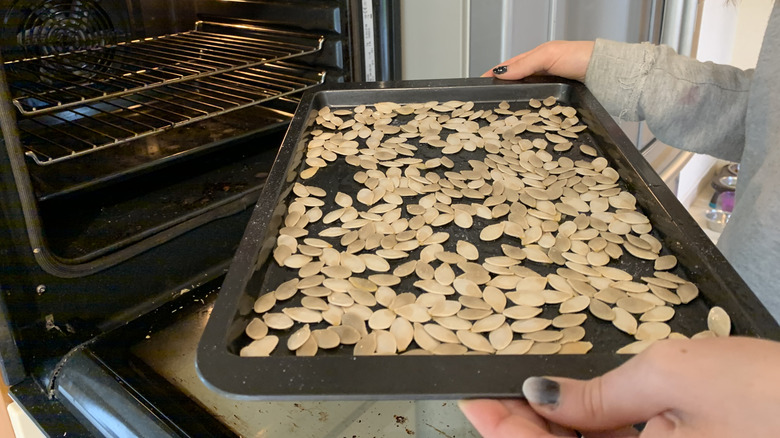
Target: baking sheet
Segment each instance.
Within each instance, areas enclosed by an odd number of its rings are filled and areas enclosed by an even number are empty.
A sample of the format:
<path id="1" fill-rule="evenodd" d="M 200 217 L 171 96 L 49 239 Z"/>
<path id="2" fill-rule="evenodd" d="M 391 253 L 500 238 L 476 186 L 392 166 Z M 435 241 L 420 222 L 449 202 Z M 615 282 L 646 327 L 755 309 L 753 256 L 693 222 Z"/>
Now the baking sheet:
<path id="1" fill-rule="evenodd" d="M 583 326 L 594 348 L 583 356 L 395 356 L 353 357 L 351 345 L 320 352 L 314 357 L 296 357 L 285 349 L 286 338 L 297 328 L 277 333 L 281 342 L 270 358 L 239 357 L 237 352 L 251 340 L 242 332 L 254 315 L 252 306 L 256 298 L 297 275 L 297 270 L 281 268 L 269 257 L 287 204 L 296 196 L 290 191 L 305 166 L 302 161 L 315 114 L 321 107 L 345 108 L 385 101 L 404 103 L 456 100 L 475 102 L 475 109 L 494 108 L 502 101 L 509 101 L 512 110 L 526 108 L 529 99 L 555 96 L 561 103 L 575 107 L 582 122 L 589 126 L 565 155 L 572 159 L 593 159 L 578 152 L 580 143 L 594 146 L 620 174 L 622 186 L 636 197 L 639 210 L 651 219 L 653 235 L 665 244 L 661 254 L 673 253 L 680 262 L 672 272 L 697 284 L 702 294 L 689 305 L 675 306 L 676 316 L 669 323 L 673 330 L 690 335 L 706 329 L 706 315 L 712 305 L 720 305 L 731 315 L 733 333 L 778 339 L 778 326 L 690 216 L 585 87 L 572 81 L 533 79 L 519 83 L 485 79 L 335 85 L 304 96 L 224 284 L 199 347 L 197 366 L 203 380 L 215 389 L 235 397 L 257 399 L 452 398 L 482 396 L 518 396 L 524 378 L 534 375 L 561 375 L 585 378 L 604 372 L 631 358 L 614 352 L 635 339 L 606 322 L 589 317 Z M 337 190 L 354 195 L 360 187 L 351 177 L 358 171 L 340 158 L 303 183 L 325 188 L 331 201 Z M 434 230 L 452 234 L 443 247 L 455 253 L 455 241 L 462 239 L 476 244 L 482 258 L 501 254 L 500 243 L 518 243 L 507 235 L 495 242 L 481 242 L 477 234 L 488 222 L 476 217 L 472 229 L 463 230 L 453 224 Z M 626 252 L 622 258 L 609 264 L 640 276 L 653 274 L 652 262 L 638 260 Z M 479 150 L 452 156 L 456 171 L 485 151 Z M 523 263 L 543 275 L 554 272 L 558 265 Z M 416 154 L 424 159 L 438 157 L 439 149 L 422 147 Z M 395 292 L 414 292 L 411 279 L 404 279 Z M 557 306 L 547 306 L 541 317 L 557 316 Z M 318 222 L 309 226 L 310 237 L 326 226 Z M 276 307 L 300 305 L 300 295 Z M 391 264 L 391 269 L 404 261 Z"/>

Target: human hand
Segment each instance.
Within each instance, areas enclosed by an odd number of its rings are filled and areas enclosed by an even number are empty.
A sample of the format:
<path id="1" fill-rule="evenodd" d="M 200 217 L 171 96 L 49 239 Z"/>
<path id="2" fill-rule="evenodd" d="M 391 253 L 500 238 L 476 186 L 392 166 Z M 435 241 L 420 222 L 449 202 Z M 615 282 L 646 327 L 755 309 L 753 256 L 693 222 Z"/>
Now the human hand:
<path id="1" fill-rule="evenodd" d="M 555 75 L 584 82 L 587 69 L 595 43 L 591 41 L 551 41 L 542 44 L 527 52 L 518 55 L 500 64 L 495 68 L 484 73 L 482 77 L 495 77 L 507 80 L 518 80 L 534 74 Z M 504 72 L 500 73 L 503 66 L 505 68 Z"/>
<path id="2" fill-rule="evenodd" d="M 559 378 L 530 378 L 523 384 L 523 391 L 528 401 L 516 400 L 470 400 L 461 402 L 461 410 L 485 438 L 549 438 L 578 436 L 573 430 L 581 431 L 586 438 L 727 437 L 765 437 L 780 436 L 780 381 L 777 374 L 780 357 L 780 343 L 756 339 L 732 337 L 712 339 L 661 341 L 604 376 L 587 381 Z M 641 434 L 630 426 L 644 422 L 646 426 Z"/>

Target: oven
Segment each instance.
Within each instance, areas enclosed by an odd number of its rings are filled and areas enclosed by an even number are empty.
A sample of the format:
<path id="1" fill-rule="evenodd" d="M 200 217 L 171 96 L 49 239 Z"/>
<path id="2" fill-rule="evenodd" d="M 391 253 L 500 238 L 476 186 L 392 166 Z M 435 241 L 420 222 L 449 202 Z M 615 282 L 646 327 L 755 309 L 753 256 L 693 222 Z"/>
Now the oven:
<path id="1" fill-rule="evenodd" d="M 242 430 L 229 416 L 171 382 L 188 374 L 176 366 L 193 366 L 197 341 L 230 260 L 236 250 L 302 92 L 326 82 L 390 80 L 400 76 L 399 5 L 385 0 L 294 0 L 278 1 L 168 0 L 2 0 L 0 34 L 0 123 L 3 135 L 0 150 L 0 254 L 2 261 L 0 312 L 0 355 L 3 374 L 16 401 L 48 436 L 233 436 Z"/>

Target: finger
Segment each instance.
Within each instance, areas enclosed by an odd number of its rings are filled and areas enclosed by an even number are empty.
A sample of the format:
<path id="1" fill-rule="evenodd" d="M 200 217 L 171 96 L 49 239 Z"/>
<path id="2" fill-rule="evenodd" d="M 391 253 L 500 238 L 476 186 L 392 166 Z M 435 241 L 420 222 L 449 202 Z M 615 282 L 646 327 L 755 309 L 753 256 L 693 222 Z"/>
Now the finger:
<path id="1" fill-rule="evenodd" d="M 642 438 L 667 438 L 673 436 L 674 432 L 679 429 L 680 421 L 676 415 L 669 411 L 667 411 L 647 421 L 647 422 L 642 433 Z"/>
<path id="2" fill-rule="evenodd" d="M 650 349 L 603 376 L 586 381 L 560 378 L 528 378 L 523 386 L 523 392 L 533 408 L 548 420 L 580 430 L 612 430 L 643 422 L 670 409 L 674 409 L 681 398 L 675 380 L 666 372 L 667 367 L 657 366 L 659 354 L 651 351 L 660 351 L 662 356 L 665 352 L 652 347 Z"/>
<path id="3" fill-rule="evenodd" d="M 461 400 L 458 404 L 462 412 L 482 436 L 489 438 L 556 438 L 555 435 L 550 434 L 543 420 L 529 408 L 518 405 L 516 401 L 504 400 L 480 399 L 476 400 Z"/>
<path id="4" fill-rule="evenodd" d="M 545 52 L 535 49 L 517 56 L 495 67 L 491 72 L 492 75 L 503 80 L 518 80 L 536 74 L 542 74 L 547 73 L 549 59 Z"/>
<path id="5" fill-rule="evenodd" d="M 550 433 L 556 437 L 567 438 L 576 438 L 580 436 L 578 433 L 569 428 L 553 423 L 549 423 L 548 425 Z"/>
<path id="6" fill-rule="evenodd" d="M 512 415 L 523 417 L 543 430 L 549 429 L 547 421 L 541 417 L 531 408 L 526 400 L 516 399 L 500 399 L 499 402 L 507 409 L 509 414 Z"/>
<path id="7" fill-rule="evenodd" d="M 498 77 L 501 71 L 500 67 L 505 66 L 516 63 L 529 55 L 528 54 L 538 49 L 533 49 L 533 50 L 519 54 L 503 62 L 491 69 L 483 73 L 482 77 Z"/>

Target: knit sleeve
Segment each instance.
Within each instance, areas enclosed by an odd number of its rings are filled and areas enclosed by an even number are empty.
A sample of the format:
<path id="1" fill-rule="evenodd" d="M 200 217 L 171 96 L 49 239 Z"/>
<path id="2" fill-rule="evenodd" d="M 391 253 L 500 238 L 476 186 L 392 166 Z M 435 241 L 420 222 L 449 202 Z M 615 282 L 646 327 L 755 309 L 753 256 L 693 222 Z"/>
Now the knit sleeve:
<path id="1" fill-rule="evenodd" d="M 635 121 L 645 120 L 653 134 L 662 142 L 682 149 L 711 155 L 733 161 L 739 161 L 745 143 L 745 118 L 753 70 L 744 71 L 731 66 L 698 61 L 675 53 L 671 48 L 647 43 L 629 44 L 599 39 L 596 43 L 587 71 L 585 84 L 610 113 L 622 120 Z"/>

